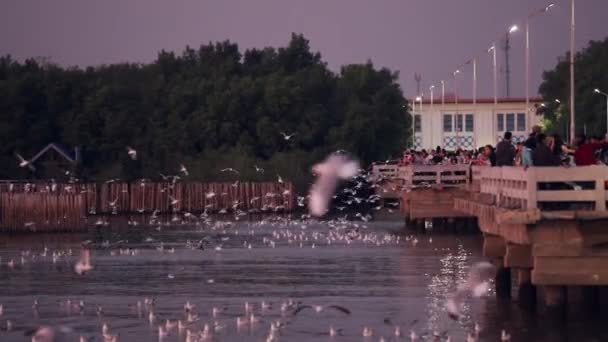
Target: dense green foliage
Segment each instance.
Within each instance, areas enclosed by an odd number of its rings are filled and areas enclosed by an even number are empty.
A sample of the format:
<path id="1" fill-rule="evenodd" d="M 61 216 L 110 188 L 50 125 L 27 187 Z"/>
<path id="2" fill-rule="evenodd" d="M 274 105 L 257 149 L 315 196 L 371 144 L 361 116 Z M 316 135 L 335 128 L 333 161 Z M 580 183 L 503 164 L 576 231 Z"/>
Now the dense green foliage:
<path id="1" fill-rule="evenodd" d="M 585 126 L 589 135 L 604 135 L 606 131 L 606 98 L 594 92 L 595 87 L 608 94 L 608 38 L 602 41 L 591 41 L 587 47 L 576 55 L 575 70 L 575 94 L 576 126 L 577 134 L 582 133 Z M 559 61 L 554 70 L 543 72 L 543 82 L 540 87 L 540 93 L 546 101 L 546 109 L 542 111 L 545 115 L 546 127 L 548 131 L 565 135 L 568 129 L 569 117 L 569 91 L 569 55 L 567 54 Z M 561 104 L 554 100 L 559 99 Z"/>
<path id="2" fill-rule="evenodd" d="M 385 69 L 376 70 L 371 63 L 344 66 L 338 74 L 332 73 L 318 54 L 311 52 L 308 41 L 302 35 L 293 35 L 287 47 L 246 50 L 243 55 L 236 44 L 227 41 L 203 46 L 197 49 L 186 48 L 180 56 L 163 50 L 152 64 L 119 64 L 85 68 L 67 68 L 31 60 L 20 63 L 7 56 L 0 58 L 0 154 L 2 166 L 0 178 L 28 177 L 27 168 L 19 169 L 14 153 L 19 152 L 27 159 L 51 141 L 83 149 L 83 177 L 100 180 L 112 177 L 158 179 L 158 172 L 176 174 L 181 162 L 187 165 L 192 179 L 219 180 L 228 176 L 218 171 L 223 167 L 232 167 L 241 170 L 241 178 L 256 180 L 276 179 L 277 173 L 287 179 L 308 178 L 310 165 L 332 151 L 342 149 L 349 151 L 366 163 L 399 153 L 408 138 L 409 116 L 405 110 L 407 104 L 397 83 L 397 74 Z M 131 146 L 138 151 L 138 161 L 129 160 L 125 146 Z M 253 164 L 265 168 L 264 174 L 254 172 Z M 281 133 L 298 133 L 288 141 Z"/>

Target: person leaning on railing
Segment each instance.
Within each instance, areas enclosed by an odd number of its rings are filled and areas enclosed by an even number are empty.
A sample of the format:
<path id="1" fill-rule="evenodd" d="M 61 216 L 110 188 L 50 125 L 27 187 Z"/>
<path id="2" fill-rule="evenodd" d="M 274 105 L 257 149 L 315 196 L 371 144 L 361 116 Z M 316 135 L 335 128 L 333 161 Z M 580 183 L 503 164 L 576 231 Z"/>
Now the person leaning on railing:
<path id="1" fill-rule="evenodd" d="M 589 141 L 585 135 L 579 135 L 577 138 L 577 147 L 574 153 L 574 160 L 577 166 L 581 166 L 594 165 L 598 163 L 596 156 L 596 151 L 601 150 L 605 143 L 601 143 L 598 139 L 592 137 Z"/>
<path id="2" fill-rule="evenodd" d="M 532 151 L 533 166 L 560 166 L 560 160 L 558 156 L 554 153 L 549 145 L 551 142 L 547 141 L 546 134 L 540 133 L 536 135 L 537 142 L 536 143 L 536 148 Z"/>

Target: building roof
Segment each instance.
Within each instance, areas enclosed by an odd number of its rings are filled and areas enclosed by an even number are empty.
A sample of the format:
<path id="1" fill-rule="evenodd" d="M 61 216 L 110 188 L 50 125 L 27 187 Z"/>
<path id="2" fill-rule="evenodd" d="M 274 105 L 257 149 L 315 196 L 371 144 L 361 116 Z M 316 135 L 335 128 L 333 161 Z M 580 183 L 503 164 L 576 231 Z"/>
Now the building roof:
<path id="1" fill-rule="evenodd" d="M 512 97 L 508 98 L 498 98 L 498 103 L 525 103 L 526 101 L 525 97 Z M 490 104 L 494 103 L 494 97 L 490 98 L 477 98 L 476 103 L 483 104 Z M 473 104 L 473 99 L 471 98 L 458 98 L 458 104 Z M 456 104 L 456 99 L 453 95 L 451 96 L 445 96 L 445 104 Z M 544 102 L 542 97 L 532 97 L 529 99 L 531 103 L 539 103 Z M 435 97 L 432 104 L 441 104 L 441 97 Z M 430 104 L 430 98 L 425 98 L 422 100 L 422 104 Z"/>
<path id="2" fill-rule="evenodd" d="M 62 156 L 69 162 L 73 164 L 76 163 L 76 158 L 75 153 L 70 153 L 67 148 L 64 147 L 58 144 L 52 143 L 51 143 L 44 148 L 33 157 L 31 158 L 30 162 L 34 162 L 50 150 L 52 149 Z"/>

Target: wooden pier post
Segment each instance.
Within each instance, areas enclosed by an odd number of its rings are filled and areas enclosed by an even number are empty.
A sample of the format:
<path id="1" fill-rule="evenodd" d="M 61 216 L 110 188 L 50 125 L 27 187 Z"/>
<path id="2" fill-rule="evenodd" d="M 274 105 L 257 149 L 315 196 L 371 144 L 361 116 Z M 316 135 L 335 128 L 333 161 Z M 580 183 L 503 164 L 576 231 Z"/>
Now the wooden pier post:
<path id="1" fill-rule="evenodd" d="M 532 284 L 531 279 L 531 269 L 525 268 L 520 268 L 518 269 L 514 269 L 517 279 L 516 277 L 518 288 L 518 302 L 520 307 L 527 309 L 531 309 L 535 308 L 537 296 L 536 295 L 536 287 Z"/>
<path id="2" fill-rule="evenodd" d="M 498 299 L 511 299 L 511 269 L 506 267 L 502 266 L 502 259 L 499 263 L 498 261 L 494 264 L 498 264 L 498 267 L 495 280 L 496 288 L 496 295 Z"/>

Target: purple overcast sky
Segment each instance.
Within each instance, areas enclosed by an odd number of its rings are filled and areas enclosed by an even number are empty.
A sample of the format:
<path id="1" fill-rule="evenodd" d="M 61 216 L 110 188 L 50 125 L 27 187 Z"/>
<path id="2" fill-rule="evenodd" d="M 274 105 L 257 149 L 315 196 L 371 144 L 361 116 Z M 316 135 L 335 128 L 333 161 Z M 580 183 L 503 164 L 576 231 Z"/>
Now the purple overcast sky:
<path id="1" fill-rule="evenodd" d="M 82 66 L 122 62 L 151 62 L 160 49 L 180 51 L 187 45 L 194 46 L 211 41 L 230 39 L 243 48 L 286 45 L 292 32 L 303 33 L 311 42 L 312 48 L 320 52 L 330 68 L 337 71 L 342 64 L 366 62 L 370 58 L 376 66 L 383 66 L 400 72 L 400 82 L 407 97 L 415 92 L 414 72 L 421 73 L 423 88 L 428 91 L 428 86 L 450 78 L 455 68 L 475 56 L 479 56 L 479 96 L 492 96 L 490 55 L 484 52 L 499 35 L 515 23 L 521 24 L 527 14 L 548 4 L 546 0 L 234 0 L 4 0 L 0 6 L 0 54 L 9 54 L 18 59 L 41 56 L 63 65 Z M 536 93 L 543 70 L 553 68 L 558 59 L 569 47 L 569 0 L 555 0 L 556 6 L 548 13 L 534 19 L 531 25 L 531 56 L 532 94 Z M 588 41 L 602 39 L 608 35 L 608 0 L 577 0 L 577 50 L 585 46 Z M 513 36 L 511 54 L 512 96 L 522 96 L 524 92 L 524 34 L 520 32 Z M 471 95 L 471 67 L 465 67 L 459 81 L 462 94 Z M 500 96 L 504 95 L 504 78 L 500 73 Z M 502 70 L 504 57 L 501 51 L 498 64 Z"/>

